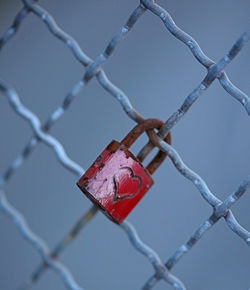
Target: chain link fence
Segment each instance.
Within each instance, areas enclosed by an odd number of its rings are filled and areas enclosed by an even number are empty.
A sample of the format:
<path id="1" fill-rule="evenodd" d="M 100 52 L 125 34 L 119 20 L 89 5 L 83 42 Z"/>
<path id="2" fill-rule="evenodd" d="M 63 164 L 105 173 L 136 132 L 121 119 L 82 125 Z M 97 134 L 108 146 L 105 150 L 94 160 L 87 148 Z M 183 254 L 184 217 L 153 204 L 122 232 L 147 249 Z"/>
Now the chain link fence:
<path id="1" fill-rule="evenodd" d="M 151 13 L 160 18 L 167 30 L 176 38 L 186 45 L 198 62 L 207 69 L 207 74 L 186 98 L 180 108 L 171 115 L 157 134 L 153 131 L 148 132 L 150 141 L 139 152 L 138 157 L 142 159 L 156 146 L 167 153 L 173 165 L 180 174 L 193 183 L 203 198 L 211 207 L 213 212 L 185 242 L 164 262 L 155 251 L 145 244 L 139 237 L 133 225 L 127 221 L 123 222 L 120 226 L 126 233 L 131 243 L 137 251 L 146 256 L 153 267 L 154 273 L 144 284 L 143 289 L 152 289 L 161 279 L 176 289 L 185 289 L 185 283 L 172 273 L 173 268 L 191 249 L 203 236 L 212 227 L 221 219 L 225 220 L 226 225 L 250 247 L 250 233 L 240 225 L 232 213 L 231 208 L 246 192 L 250 183 L 250 174 L 238 186 L 225 200 L 220 200 L 208 187 L 205 181 L 195 172 L 186 165 L 174 147 L 162 141 L 167 135 L 189 110 L 196 101 L 209 87 L 217 79 L 224 90 L 241 104 L 250 117 L 250 98 L 232 83 L 224 70 L 238 54 L 250 39 L 250 29 L 243 33 L 235 42 L 229 50 L 217 63 L 204 54 L 197 42 L 189 35 L 178 27 L 168 12 L 152 0 L 142 0 L 129 17 L 127 22 L 111 40 L 103 52 L 94 60 L 85 54 L 75 39 L 63 31 L 57 24 L 52 15 L 41 6 L 38 1 L 23 0 L 23 8 L 19 11 L 10 27 L 0 38 L 0 50 L 4 49 L 5 45 L 15 36 L 24 19 L 31 14 L 36 15 L 47 27 L 49 32 L 64 43 L 70 50 L 77 61 L 86 68 L 82 78 L 76 82 L 72 90 L 68 93 L 60 106 L 54 110 L 45 123 L 41 122 L 37 116 L 23 104 L 16 90 L 4 80 L 0 80 L 0 86 L 1 94 L 6 96 L 13 111 L 29 123 L 34 135 L 3 174 L 0 181 L 0 210 L 11 219 L 24 239 L 39 252 L 42 260 L 41 264 L 34 270 L 26 284 L 22 285 L 22 289 L 29 289 L 37 282 L 47 268 L 51 268 L 63 281 L 67 289 L 83 289 L 76 281 L 69 269 L 58 260 L 59 256 L 71 243 L 83 229 L 86 224 L 97 214 L 97 209 L 93 206 L 80 218 L 53 250 L 49 249 L 46 243 L 36 234 L 32 231 L 23 215 L 8 201 L 5 192 L 5 185 L 32 152 L 37 145 L 42 142 L 49 146 L 62 166 L 72 173 L 78 178 L 84 173 L 84 169 L 67 155 L 62 144 L 53 136 L 48 133 L 54 125 L 66 112 L 75 98 L 87 85 L 95 77 L 101 87 L 115 98 L 129 118 L 138 123 L 145 119 L 142 114 L 135 110 L 128 96 L 109 79 L 102 67 L 115 51 L 120 43 L 144 14 L 146 12 Z"/>

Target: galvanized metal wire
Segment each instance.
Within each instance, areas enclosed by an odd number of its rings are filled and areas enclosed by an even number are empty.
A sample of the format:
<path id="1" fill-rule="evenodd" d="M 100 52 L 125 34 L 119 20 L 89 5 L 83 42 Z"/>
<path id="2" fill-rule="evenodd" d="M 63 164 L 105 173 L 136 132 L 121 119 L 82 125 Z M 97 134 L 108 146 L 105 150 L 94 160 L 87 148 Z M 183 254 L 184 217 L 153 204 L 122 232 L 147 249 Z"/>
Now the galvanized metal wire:
<path id="1" fill-rule="evenodd" d="M 4 187 L 6 183 L 40 142 L 44 143 L 52 149 L 61 165 L 78 177 L 84 173 L 84 169 L 67 155 L 63 146 L 59 141 L 48 133 L 52 127 L 67 110 L 75 98 L 94 76 L 98 80 L 99 84 L 117 100 L 126 114 L 137 123 L 145 119 L 132 105 L 128 96 L 120 89 L 111 82 L 102 68 L 103 64 L 109 59 L 121 40 L 126 36 L 143 14 L 148 10 L 161 19 L 168 31 L 187 46 L 198 62 L 202 64 L 207 70 L 207 74 L 196 87 L 185 99 L 181 107 L 170 116 L 157 134 L 153 131 L 148 131 L 149 141 L 140 152 L 138 156 L 141 160 L 156 146 L 167 153 L 176 169 L 186 178 L 192 182 L 206 202 L 213 208 L 213 214 L 206 220 L 199 227 L 184 244 L 180 246 L 172 256 L 164 264 L 156 252 L 141 241 L 135 229 L 128 221 L 124 221 L 120 226 L 127 235 L 131 243 L 137 251 L 146 256 L 153 267 L 155 272 L 153 276 L 144 284 L 143 289 L 152 289 L 159 280 L 163 280 L 177 289 L 186 289 L 182 281 L 172 274 L 173 266 L 200 240 L 202 236 L 222 218 L 224 218 L 229 228 L 250 246 L 250 233 L 239 224 L 230 209 L 247 190 L 250 184 L 250 175 L 240 184 L 238 188 L 223 201 L 216 197 L 211 191 L 204 180 L 184 163 L 177 151 L 163 140 L 167 135 L 188 111 L 199 97 L 207 90 L 214 80 L 218 79 L 222 87 L 234 98 L 242 104 L 250 117 L 250 98 L 230 81 L 224 69 L 237 55 L 250 39 L 250 29 L 242 34 L 226 55 L 216 63 L 204 54 L 197 42 L 189 35 L 177 26 L 168 12 L 153 0 L 141 0 L 138 6 L 133 12 L 126 23 L 111 40 L 103 52 L 94 61 L 84 53 L 75 39 L 59 28 L 51 14 L 39 5 L 38 1 L 22 0 L 24 6 L 16 16 L 11 26 L 0 38 L 0 51 L 16 33 L 29 13 L 33 13 L 43 21 L 54 36 L 65 43 L 71 51 L 73 55 L 86 69 L 81 80 L 77 81 L 73 88 L 65 97 L 61 105 L 50 115 L 45 123 L 41 124 L 39 118 L 23 104 L 14 88 L 0 79 L 0 91 L 8 98 L 10 106 L 19 116 L 28 121 L 34 134 L 25 147 L 0 178 L 0 208 L 16 225 L 20 233 L 29 243 L 35 247 L 40 254 L 43 261 L 33 273 L 24 288 L 29 289 L 36 283 L 47 268 L 51 268 L 58 274 L 69 289 L 82 289 L 75 281 L 68 269 L 60 263 L 56 261 L 62 252 L 80 232 L 83 228 L 97 213 L 97 209 L 93 206 L 82 216 L 51 252 L 45 243 L 31 231 L 24 218 L 8 201 L 4 192 Z"/>
<path id="2" fill-rule="evenodd" d="M 68 289 L 75 290 L 79 290 L 83 289 L 76 283 L 69 270 L 62 264 L 54 260 L 49 254 L 50 252 L 46 243 L 31 230 L 22 214 L 15 208 L 9 203 L 3 190 L 0 190 L 0 208 L 13 222 L 16 226 L 19 232 L 37 251 L 40 255 L 43 261 L 60 276 L 63 281 Z"/>

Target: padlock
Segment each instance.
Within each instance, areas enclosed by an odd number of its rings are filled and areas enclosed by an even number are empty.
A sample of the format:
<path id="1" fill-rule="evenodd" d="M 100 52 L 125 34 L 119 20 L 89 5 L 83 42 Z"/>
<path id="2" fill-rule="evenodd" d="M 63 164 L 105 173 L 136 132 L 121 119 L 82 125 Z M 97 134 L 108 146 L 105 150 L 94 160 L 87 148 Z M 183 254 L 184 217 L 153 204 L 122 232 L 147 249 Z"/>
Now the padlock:
<path id="1" fill-rule="evenodd" d="M 77 183 L 78 186 L 87 197 L 110 219 L 119 225 L 124 220 L 153 184 L 154 182 L 151 176 L 167 156 L 166 153 L 160 150 L 145 169 L 141 163 L 129 150 L 130 147 L 141 134 L 147 130 L 152 129 L 159 129 L 163 124 L 162 120 L 152 119 L 148 119 L 135 126 L 121 142 L 113 140 L 98 157 Z M 170 132 L 164 140 L 171 145 L 171 136 Z"/>

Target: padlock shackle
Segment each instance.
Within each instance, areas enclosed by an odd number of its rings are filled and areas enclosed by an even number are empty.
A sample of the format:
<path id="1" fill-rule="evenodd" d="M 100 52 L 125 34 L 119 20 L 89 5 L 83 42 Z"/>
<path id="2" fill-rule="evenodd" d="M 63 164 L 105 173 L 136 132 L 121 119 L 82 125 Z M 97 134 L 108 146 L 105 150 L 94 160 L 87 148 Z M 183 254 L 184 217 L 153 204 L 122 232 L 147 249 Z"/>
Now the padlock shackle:
<path id="1" fill-rule="evenodd" d="M 160 129 L 164 123 L 164 122 L 158 119 L 146 119 L 135 126 L 127 135 L 121 142 L 125 147 L 129 149 L 139 136 L 146 131 L 150 129 Z M 167 153 L 163 152 L 164 151 L 159 150 L 155 157 L 153 159 L 146 168 L 150 174 L 153 174 L 156 169 L 157 169 L 167 156 Z M 171 135 L 170 132 L 164 140 L 165 141 L 169 144 L 171 144 Z"/>

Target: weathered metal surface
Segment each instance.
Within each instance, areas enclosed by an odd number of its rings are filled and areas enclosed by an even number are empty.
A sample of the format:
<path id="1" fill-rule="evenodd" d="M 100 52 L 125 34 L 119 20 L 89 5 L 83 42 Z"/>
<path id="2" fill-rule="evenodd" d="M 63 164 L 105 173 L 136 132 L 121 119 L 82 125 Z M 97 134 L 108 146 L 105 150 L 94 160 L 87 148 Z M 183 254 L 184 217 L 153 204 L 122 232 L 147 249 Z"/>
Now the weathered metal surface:
<path id="1" fill-rule="evenodd" d="M 98 158 L 86 172 L 77 184 L 79 187 L 94 204 L 100 208 L 103 213 L 113 221 L 119 224 L 124 220 L 144 195 L 154 182 L 150 175 L 142 165 L 128 154 L 125 146 L 115 141 L 113 141 L 101 154 Z M 114 144 L 115 142 L 117 146 L 117 150 L 114 152 L 109 152 L 109 146 Z"/>
<path id="2" fill-rule="evenodd" d="M 128 134 L 121 142 L 123 144 L 129 148 L 135 141 L 143 132 L 147 131 L 149 132 L 150 130 L 157 129 L 159 130 L 164 124 L 161 120 L 157 119 L 148 119 L 141 122 L 131 130 Z M 167 156 L 167 153 L 161 150 L 159 150 L 157 154 L 155 156 L 147 166 L 146 168 L 149 173 L 153 174 L 155 171 L 161 164 Z M 164 140 L 165 141 L 169 144 L 171 144 L 171 134 L 169 131 L 168 133 Z M 143 161 L 143 160 L 147 155 L 148 154 L 144 154 L 143 159 L 137 157 L 136 161 L 137 160 Z M 154 145 L 153 144 L 152 148 L 156 146 Z"/>
<path id="3" fill-rule="evenodd" d="M 141 163 L 128 149 L 142 133 L 148 130 L 156 128 L 160 129 L 163 124 L 162 121 L 155 119 L 149 119 L 140 123 L 132 129 L 124 139 L 120 143 L 113 140 L 107 147 L 98 157 L 95 161 L 80 179 L 77 184 L 87 197 L 111 220 L 118 224 L 122 223 L 123 221 L 143 197 L 153 184 L 153 180 L 151 175 L 159 166 L 168 155 L 164 152 L 160 151 L 145 169 Z"/>

